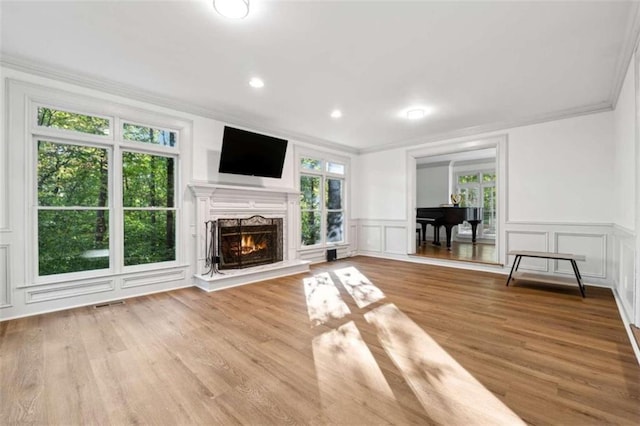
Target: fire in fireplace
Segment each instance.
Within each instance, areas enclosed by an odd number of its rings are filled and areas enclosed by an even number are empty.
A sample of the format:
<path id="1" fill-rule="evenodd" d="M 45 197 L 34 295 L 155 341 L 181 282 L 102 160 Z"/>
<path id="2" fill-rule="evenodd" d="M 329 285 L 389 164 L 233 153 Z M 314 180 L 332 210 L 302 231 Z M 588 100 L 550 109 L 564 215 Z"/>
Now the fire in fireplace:
<path id="1" fill-rule="evenodd" d="M 262 216 L 254 216 L 249 218 L 237 219 L 218 219 L 217 224 L 219 263 L 219 269 L 237 269 L 273 263 L 283 260 L 283 218 L 266 218 Z"/>

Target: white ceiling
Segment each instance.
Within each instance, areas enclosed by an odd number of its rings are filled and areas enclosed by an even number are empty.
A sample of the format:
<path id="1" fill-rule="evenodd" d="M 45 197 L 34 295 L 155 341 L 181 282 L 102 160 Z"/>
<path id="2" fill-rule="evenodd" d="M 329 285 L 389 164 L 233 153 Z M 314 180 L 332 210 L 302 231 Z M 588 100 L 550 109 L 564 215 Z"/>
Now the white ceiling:
<path id="1" fill-rule="evenodd" d="M 186 1 L 36 2 L 1 1 L 2 65 L 45 73 L 55 70 L 57 76 L 121 93 L 213 117 L 242 126 L 312 142 L 345 145 L 358 152 L 429 141 L 440 138 L 506 127 L 610 108 L 615 103 L 638 30 L 638 4 L 634 2 L 550 2 L 306 1 L 251 1 L 252 13 L 242 21 L 227 21 L 213 11 L 211 0 Z M 433 108 L 433 113 L 421 121 L 408 121 L 397 114 L 413 104 Z M 248 80 L 255 75 L 263 78 L 266 86 L 259 91 L 248 86 Z M 339 121 L 328 117 L 333 108 L 340 108 L 344 115 Z"/>

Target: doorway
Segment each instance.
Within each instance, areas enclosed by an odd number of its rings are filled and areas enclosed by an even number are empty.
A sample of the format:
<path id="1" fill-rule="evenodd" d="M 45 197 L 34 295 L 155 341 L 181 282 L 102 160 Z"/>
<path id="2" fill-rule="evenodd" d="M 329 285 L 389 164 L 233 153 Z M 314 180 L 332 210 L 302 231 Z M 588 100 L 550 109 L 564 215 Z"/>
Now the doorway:
<path id="1" fill-rule="evenodd" d="M 408 249 L 409 255 L 427 258 L 497 265 L 503 264 L 504 235 L 501 224 L 504 219 L 506 210 L 503 202 L 506 189 L 506 135 L 491 138 L 465 141 L 454 144 L 436 144 L 408 152 L 408 196 L 409 228 L 412 233 Z M 452 208 L 456 202 L 456 217 L 465 214 L 467 218 L 480 219 L 479 223 L 470 220 L 476 227 L 475 240 L 470 222 L 465 221 L 457 222 L 451 227 L 449 248 L 442 219 L 433 220 L 433 216 L 438 216 L 438 211 Z M 419 207 L 422 216 L 427 209 L 431 218 L 425 221 L 415 216 Z"/>

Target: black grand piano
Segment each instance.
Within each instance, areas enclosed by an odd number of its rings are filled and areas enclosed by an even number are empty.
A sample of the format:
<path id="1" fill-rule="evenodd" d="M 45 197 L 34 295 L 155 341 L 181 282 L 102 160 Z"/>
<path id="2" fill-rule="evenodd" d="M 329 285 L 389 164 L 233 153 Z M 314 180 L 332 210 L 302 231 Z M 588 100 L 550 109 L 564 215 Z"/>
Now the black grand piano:
<path id="1" fill-rule="evenodd" d="M 476 244 L 476 233 L 478 224 L 482 222 L 482 207 L 461 207 L 453 206 L 451 207 L 421 207 L 417 208 L 416 221 L 421 224 L 422 237 L 422 241 L 426 241 L 426 227 L 428 223 L 434 226 L 434 239 L 433 244 L 440 245 L 439 234 L 439 230 L 440 226 L 444 226 L 446 231 L 446 238 L 447 250 L 451 249 L 451 232 L 453 227 L 466 221 L 472 226 L 472 242 Z"/>

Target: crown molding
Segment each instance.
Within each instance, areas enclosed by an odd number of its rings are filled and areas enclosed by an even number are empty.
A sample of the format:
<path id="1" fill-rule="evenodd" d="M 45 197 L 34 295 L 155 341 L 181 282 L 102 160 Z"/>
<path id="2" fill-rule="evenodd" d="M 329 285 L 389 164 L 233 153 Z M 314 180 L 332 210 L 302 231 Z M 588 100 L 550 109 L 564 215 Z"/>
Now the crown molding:
<path id="1" fill-rule="evenodd" d="M 634 52 L 637 47 L 640 40 L 640 2 L 634 2 L 632 3 L 624 40 L 624 44 L 619 55 L 612 83 L 610 97 L 612 108 L 615 109 L 619 98 L 627 71 L 633 57 Z"/>
<path id="2" fill-rule="evenodd" d="M 134 100 L 185 113 L 212 119 L 236 126 L 243 127 L 259 132 L 274 135 L 331 149 L 354 154 L 358 154 L 358 149 L 353 147 L 305 134 L 291 131 L 254 122 L 246 121 L 239 117 L 225 113 L 219 110 L 201 107 L 184 101 L 178 98 L 166 96 L 115 81 L 77 72 L 71 69 L 48 65 L 25 58 L 0 52 L 0 66 L 54 80 Z"/>
<path id="3" fill-rule="evenodd" d="M 612 103 L 607 101 L 597 104 L 578 107 L 521 119 L 473 126 L 433 135 L 429 135 L 367 148 L 357 148 L 305 134 L 244 120 L 236 116 L 219 111 L 194 105 L 177 98 L 165 96 L 111 80 L 80 73 L 64 68 L 44 64 L 21 57 L 0 53 L 0 66 L 54 80 L 162 107 L 185 113 L 212 119 L 236 126 L 243 127 L 267 134 L 271 134 L 309 144 L 356 155 L 409 147 L 445 140 L 471 136 L 502 130 L 613 110 Z M 632 43 L 631 55 L 636 45 Z M 640 23 L 640 19 L 633 22 Z"/>
<path id="4" fill-rule="evenodd" d="M 468 127 L 448 132 L 416 138 L 411 139 L 396 143 L 380 145 L 375 147 L 360 149 L 358 153 L 363 154 L 402 148 L 412 147 L 430 143 L 478 135 L 498 131 L 503 131 L 508 129 L 538 124 L 603 112 L 612 111 L 613 109 L 609 101 L 601 103 L 573 108 L 525 118 Z"/>

